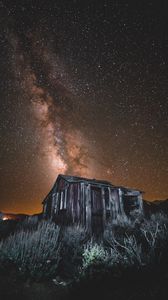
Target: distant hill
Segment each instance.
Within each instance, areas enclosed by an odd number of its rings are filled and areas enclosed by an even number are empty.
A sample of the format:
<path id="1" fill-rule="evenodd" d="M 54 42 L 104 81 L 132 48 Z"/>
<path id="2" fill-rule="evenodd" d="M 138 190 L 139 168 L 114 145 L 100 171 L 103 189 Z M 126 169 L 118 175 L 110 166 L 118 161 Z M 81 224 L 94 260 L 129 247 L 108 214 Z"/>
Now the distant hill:
<path id="1" fill-rule="evenodd" d="M 8 213 L 0 212 L 0 220 L 12 220 L 21 221 L 28 217 L 30 217 L 30 215 L 24 214 L 20 214 Z M 31 215 L 33 217 L 37 216 L 40 219 L 42 217 L 42 213 L 37 214 Z"/>
<path id="2" fill-rule="evenodd" d="M 168 199 L 164 200 L 158 200 L 154 201 L 154 204 L 161 210 L 168 214 Z"/>
<path id="3" fill-rule="evenodd" d="M 29 216 L 25 214 L 20 214 L 8 213 L 0 212 L 0 219 L 3 220 L 23 220 L 27 217 Z"/>
<path id="4" fill-rule="evenodd" d="M 144 211 L 148 214 L 152 213 L 163 212 L 168 215 L 168 199 L 164 199 L 166 200 L 157 200 L 150 202 L 146 200 L 142 200 L 145 202 L 143 202 L 144 206 Z"/>

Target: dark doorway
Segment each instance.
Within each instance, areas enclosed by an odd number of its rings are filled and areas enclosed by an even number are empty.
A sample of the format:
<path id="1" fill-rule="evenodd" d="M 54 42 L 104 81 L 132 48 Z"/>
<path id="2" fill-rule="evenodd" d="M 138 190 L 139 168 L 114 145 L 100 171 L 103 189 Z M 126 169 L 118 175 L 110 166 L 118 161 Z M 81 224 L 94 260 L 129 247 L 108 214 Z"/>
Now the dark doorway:
<path id="1" fill-rule="evenodd" d="M 125 195 L 124 194 L 123 199 L 124 210 L 127 216 L 129 216 L 132 211 L 138 208 L 137 203 L 137 196 L 132 196 L 134 195 L 130 196 Z"/>
<path id="2" fill-rule="evenodd" d="M 92 232 L 95 236 L 96 235 L 100 236 L 101 233 L 103 233 L 103 205 L 102 201 L 101 188 L 93 187 L 91 187 L 91 200 L 92 218 Z"/>

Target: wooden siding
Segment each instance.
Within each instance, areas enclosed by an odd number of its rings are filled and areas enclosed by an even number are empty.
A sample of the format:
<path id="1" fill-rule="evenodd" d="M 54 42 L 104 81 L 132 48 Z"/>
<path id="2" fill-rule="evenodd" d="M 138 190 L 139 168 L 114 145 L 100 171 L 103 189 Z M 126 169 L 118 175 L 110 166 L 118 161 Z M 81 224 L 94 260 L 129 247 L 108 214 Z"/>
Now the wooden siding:
<path id="1" fill-rule="evenodd" d="M 131 202 L 133 206 L 138 207 L 139 211 L 143 211 L 142 202 L 142 197 L 141 193 L 137 191 L 133 192 L 125 190 L 108 185 L 102 184 L 97 184 L 94 182 L 91 183 L 83 181 L 75 182 L 68 182 L 62 178 L 58 178 L 53 188 L 43 203 L 44 203 L 43 213 L 45 217 L 49 218 L 53 218 L 58 224 L 79 224 L 85 227 L 90 233 L 95 234 L 102 232 L 108 222 L 117 221 L 119 215 L 124 218 L 128 215 L 129 211 L 127 208 L 127 204 L 129 206 L 130 199 L 134 199 L 134 204 Z"/>

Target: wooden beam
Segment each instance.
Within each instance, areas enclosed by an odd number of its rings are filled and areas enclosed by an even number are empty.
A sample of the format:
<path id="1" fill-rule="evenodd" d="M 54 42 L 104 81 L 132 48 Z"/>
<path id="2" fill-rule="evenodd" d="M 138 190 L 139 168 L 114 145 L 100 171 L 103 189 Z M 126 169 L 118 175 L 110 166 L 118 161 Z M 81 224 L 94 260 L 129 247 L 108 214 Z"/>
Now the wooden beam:
<path id="1" fill-rule="evenodd" d="M 80 207 L 81 209 L 80 202 L 80 185 L 78 182 L 77 189 L 77 215 L 78 223 L 80 223 Z"/>
<path id="2" fill-rule="evenodd" d="M 64 203 L 64 209 L 68 208 L 67 207 L 67 186 L 65 190 Z"/>
<path id="3" fill-rule="evenodd" d="M 51 218 L 54 214 L 54 210 L 55 200 L 56 193 L 54 193 L 56 192 L 52 193 L 51 200 Z"/>
<path id="4" fill-rule="evenodd" d="M 89 233 L 90 231 L 91 233 L 91 189 L 90 184 L 88 184 L 85 189 L 85 194 L 86 210 L 86 227 Z"/>
<path id="5" fill-rule="evenodd" d="M 114 207 L 112 196 L 111 189 L 112 188 L 108 187 L 109 195 L 109 200 L 110 208 L 110 212 L 111 222 L 113 218 L 114 217 L 113 212 L 113 205 Z"/>
<path id="6" fill-rule="evenodd" d="M 101 188 L 102 201 L 103 211 L 103 228 L 105 226 L 106 220 L 106 212 L 105 197 L 105 192 L 104 188 Z"/>
<path id="7" fill-rule="evenodd" d="M 118 192 L 119 196 L 119 200 L 120 212 L 123 219 L 126 220 L 127 218 L 126 214 L 124 210 L 123 199 L 123 193 L 121 189 L 119 188 Z"/>
<path id="8" fill-rule="evenodd" d="M 46 217 L 46 212 L 47 206 L 47 202 L 45 202 L 43 206 L 43 217 Z"/>
<path id="9" fill-rule="evenodd" d="M 54 213 L 56 215 L 58 211 L 59 207 L 58 208 L 59 202 L 58 204 L 59 200 L 59 192 L 57 192 L 56 195 L 55 200 Z"/>
<path id="10" fill-rule="evenodd" d="M 140 212 L 143 213 L 143 202 L 142 195 L 141 193 L 138 197 L 138 201 L 139 207 Z"/>
<path id="11" fill-rule="evenodd" d="M 83 226 L 87 225 L 85 223 L 85 209 L 86 211 L 85 205 L 86 207 L 85 202 L 84 187 L 85 186 L 83 182 L 82 181 L 80 185 L 81 189 L 80 187 L 81 201 L 82 212 L 81 221 Z"/>

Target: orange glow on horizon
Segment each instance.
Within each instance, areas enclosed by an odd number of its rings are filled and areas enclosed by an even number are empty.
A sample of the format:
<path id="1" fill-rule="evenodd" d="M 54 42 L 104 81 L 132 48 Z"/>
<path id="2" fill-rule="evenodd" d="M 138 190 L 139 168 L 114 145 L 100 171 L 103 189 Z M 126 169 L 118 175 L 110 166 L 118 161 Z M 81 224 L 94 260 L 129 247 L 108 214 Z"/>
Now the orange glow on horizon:
<path id="1" fill-rule="evenodd" d="M 10 206 L 9 208 L 1 209 L 5 215 L 2 220 L 13 219 L 10 215 L 8 217 L 8 213 L 21 214 L 26 214 L 30 215 L 43 213 L 42 212 L 43 208 L 42 201 L 43 201 L 45 197 L 51 189 L 50 187 L 49 190 L 43 195 L 45 195 L 44 197 L 40 195 L 39 198 L 37 196 L 35 200 L 31 200 L 31 202 L 23 202 L 23 205 L 19 205 L 19 203 L 17 204 L 17 200 L 15 200 L 15 204 L 17 205 Z M 156 200 L 166 200 L 166 198 L 161 197 L 157 197 L 153 194 L 144 193 L 143 195 L 143 199 L 148 201 L 151 202 L 155 201 Z M 130 183 L 129 186 L 130 187 L 131 187 Z M 139 189 L 139 187 L 136 188 Z M 134 187 L 135 189 L 135 186 Z"/>

